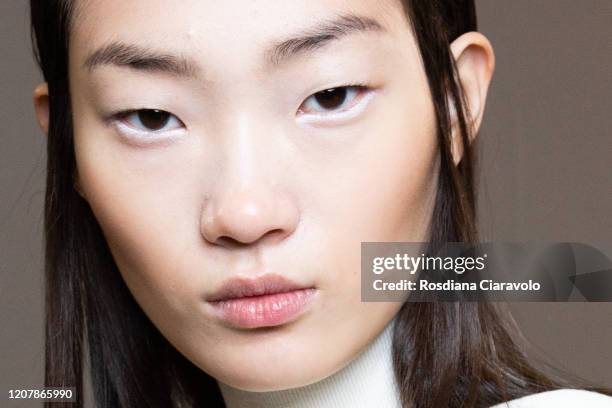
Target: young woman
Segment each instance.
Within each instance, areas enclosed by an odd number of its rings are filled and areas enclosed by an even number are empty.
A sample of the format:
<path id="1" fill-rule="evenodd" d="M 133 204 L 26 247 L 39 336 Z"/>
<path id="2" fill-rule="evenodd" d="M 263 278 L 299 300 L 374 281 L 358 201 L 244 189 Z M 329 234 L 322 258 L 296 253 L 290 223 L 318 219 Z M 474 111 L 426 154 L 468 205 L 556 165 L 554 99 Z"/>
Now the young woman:
<path id="1" fill-rule="evenodd" d="M 494 63 L 492 47 L 477 30 L 473 1 L 311 0 L 278 2 L 171 0 L 30 0 L 36 53 L 46 82 L 35 89 L 35 108 L 48 140 L 48 172 L 46 202 L 47 353 L 46 380 L 47 386 L 75 386 L 81 406 L 84 364 L 88 356 L 94 399 L 99 407 L 357 407 L 481 407 L 564 387 L 535 370 L 514 342 L 512 330 L 494 305 L 482 303 L 365 303 L 360 301 L 360 242 L 365 241 L 476 241 L 472 140 L 480 126 Z M 606 396 L 590 392 L 565 390 L 528 397 L 527 402 L 547 404 L 573 397 L 583 404 L 610 404 Z"/>

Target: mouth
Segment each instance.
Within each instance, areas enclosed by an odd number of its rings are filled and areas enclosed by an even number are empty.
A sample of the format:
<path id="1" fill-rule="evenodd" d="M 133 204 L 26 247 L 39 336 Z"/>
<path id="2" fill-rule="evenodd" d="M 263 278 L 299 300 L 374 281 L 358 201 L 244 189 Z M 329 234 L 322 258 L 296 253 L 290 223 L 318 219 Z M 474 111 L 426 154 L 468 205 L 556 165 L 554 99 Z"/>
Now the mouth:
<path id="1" fill-rule="evenodd" d="M 288 323 L 296 319 L 307 310 L 317 291 L 316 287 L 300 285 L 279 275 L 265 275 L 255 279 L 243 278 L 232 278 L 225 282 L 220 289 L 205 300 L 211 305 L 216 316 L 231 327 L 243 329 L 249 329 L 278 326 Z"/>

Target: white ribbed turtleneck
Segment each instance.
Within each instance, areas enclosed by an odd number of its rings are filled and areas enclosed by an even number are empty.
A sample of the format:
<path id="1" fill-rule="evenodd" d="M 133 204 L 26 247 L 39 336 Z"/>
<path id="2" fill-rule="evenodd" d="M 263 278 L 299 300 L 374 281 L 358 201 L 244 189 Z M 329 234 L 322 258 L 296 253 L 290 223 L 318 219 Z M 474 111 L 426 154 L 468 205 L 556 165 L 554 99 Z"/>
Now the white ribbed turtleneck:
<path id="1" fill-rule="evenodd" d="M 303 387 L 279 391 L 267 392 L 252 392 L 240 390 L 224 384 L 220 383 L 222 393 L 228 408 L 302 408 L 375 407 L 400 408 L 399 393 L 394 377 L 391 350 L 394 319 L 373 342 L 369 344 L 363 352 L 347 366 L 336 373 L 316 383 Z"/>

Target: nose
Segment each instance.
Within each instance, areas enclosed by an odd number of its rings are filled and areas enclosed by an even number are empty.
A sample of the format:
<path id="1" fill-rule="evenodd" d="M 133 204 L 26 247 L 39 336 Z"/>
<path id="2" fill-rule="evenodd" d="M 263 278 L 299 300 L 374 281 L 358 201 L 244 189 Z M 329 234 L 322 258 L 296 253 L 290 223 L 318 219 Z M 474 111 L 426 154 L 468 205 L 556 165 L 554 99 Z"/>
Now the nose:
<path id="1" fill-rule="evenodd" d="M 287 178 L 282 159 L 270 161 L 270 157 L 288 157 L 278 141 L 283 136 L 272 133 L 268 124 L 256 115 L 236 114 L 224 130 L 220 165 L 221 171 L 213 189 L 204 204 L 201 216 L 201 235 L 211 244 L 227 247 L 234 247 L 238 245 L 250 245 L 281 240 L 292 234 L 297 227 L 300 215 L 296 201 L 287 188 Z"/>
<path id="2" fill-rule="evenodd" d="M 284 239 L 294 232 L 298 224 L 299 214 L 293 200 L 284 194 L 270 190 L 260 189 L 245 189 L 231 192 L 227 192 L 220 197 L 218 196 L 207 202 L 202 213 L 201 228 L 201 233 L 205 240 L 212 244 L 229 248 L 239 245 L 251 245 L 264 242 L 276 242 Z"/>

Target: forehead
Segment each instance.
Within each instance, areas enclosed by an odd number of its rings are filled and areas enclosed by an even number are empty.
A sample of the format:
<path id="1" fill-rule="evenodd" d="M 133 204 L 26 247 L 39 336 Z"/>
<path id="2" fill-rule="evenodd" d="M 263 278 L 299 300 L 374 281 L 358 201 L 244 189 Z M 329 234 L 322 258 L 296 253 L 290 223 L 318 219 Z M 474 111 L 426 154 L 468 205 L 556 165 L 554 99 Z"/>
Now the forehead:
<path id="1" fill-rule="evenodd" d="M 171 48 L 191 55 L 197 50 L 205 55 L 226 56 L 230 61 L 234 56 L 243 60 L 257 57 L 270 44 L 307 30 L 318 23 L 338 16 L 351 15 L 375 19 L 391 34 L 405 30 L 407 23 L 400 0 L 286 0 L 282 1 L 264 0 L 81 0 L 76 2 L 76 6 L 71 33 L 71 58 L 84 59 L 88 51 L 112 41 L 121 41 L 145 46 Z"/>

